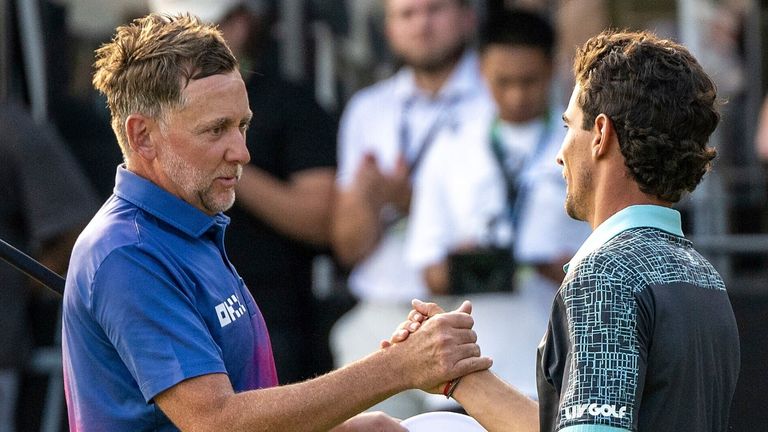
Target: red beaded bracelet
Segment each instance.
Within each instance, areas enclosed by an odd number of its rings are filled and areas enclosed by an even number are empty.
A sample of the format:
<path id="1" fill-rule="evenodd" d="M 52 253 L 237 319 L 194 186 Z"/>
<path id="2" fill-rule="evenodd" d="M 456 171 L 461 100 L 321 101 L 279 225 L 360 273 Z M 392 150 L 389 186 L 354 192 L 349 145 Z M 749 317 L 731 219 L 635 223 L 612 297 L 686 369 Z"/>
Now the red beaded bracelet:
<path id="1" fill-rule="evenodd" d="M 463 377 L 459 377 L 446 383 L 446 384 L 443 390 L 443 393 L 446 398 L 449 399 L 451 398 L 455 390 L 462 378 Z"/>
<path id="2" fill-rule="evenodd" d="M 453 380 L 446 382 L 442 392 L 444 396 L 448 397 L 448 392 L 453 382 Z"/>

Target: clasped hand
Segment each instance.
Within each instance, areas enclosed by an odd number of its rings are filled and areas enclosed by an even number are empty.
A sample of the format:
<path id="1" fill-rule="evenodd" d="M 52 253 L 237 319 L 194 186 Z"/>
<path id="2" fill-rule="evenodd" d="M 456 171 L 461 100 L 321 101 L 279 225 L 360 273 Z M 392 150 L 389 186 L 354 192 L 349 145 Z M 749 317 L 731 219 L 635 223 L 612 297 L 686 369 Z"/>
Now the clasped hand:
<path id="1" fill-rule="evenodd" d="M 383 350 L 404 341 L 412 334 L 416 332 L 424 326 L 430 318 L 446 313 L 440 306 L 434 303 L 429 303 L 414 299 L 412 303 L 413 308 L 409 313 L 405 321 L 400 324 L 388 340 L 381 341 L 380 346 Z M 476 343 L 477 337 L 473 330 L 471 332 L 472 338 L 471 343 L 473 347 L 476 347 L 476 353 L 472 353 L 487 366 L 475 370 L 483 370 L 489 368 L 492 364 L 492 359 L 485 357 L 480 357 L 480 348 Z M 443 390 L 447 381 L 465 375 L 461 374 L 432 386 L 422 389 L 431 393 L 440 394 Z M 464 301 L 452 314 L 460 313 L 458 314 L 470 315 L 473 307 L 469 301 Z"/>

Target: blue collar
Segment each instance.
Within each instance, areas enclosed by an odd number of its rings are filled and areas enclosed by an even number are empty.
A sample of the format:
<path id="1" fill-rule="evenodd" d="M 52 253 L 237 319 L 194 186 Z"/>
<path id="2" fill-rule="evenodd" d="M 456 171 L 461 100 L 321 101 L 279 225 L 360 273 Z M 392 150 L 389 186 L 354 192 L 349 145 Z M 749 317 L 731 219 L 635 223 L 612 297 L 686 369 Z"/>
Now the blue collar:
<path id="1" fill-rule="evenodd" d="M 566 274 L 570 267 L 575 265 L 585 257 L 599 248 L 620 233 L 629 229 L 644 227 L 656 228 L 680 237 L 684 236 L 681 226 L 681 217 L 678 211 L 670 208 L 654 205 L 634 205 L 623 209 L 610 217 L 597 227 L 582 245 L 571 260 L 563 267 Z"/>
<path id="2" fill-rule="evenodd" d="M 190 236 L 199 237 L 211 228 L 214 224 L 223 229 L 229 222 L 229 217 L 221 213 L 210 216 L 183 200 L 163 189 L 154 183 L 126 169 L 124 165 L 120 165 L 117 170 L 114 191 L 114 195 L 131 203 Z"/>

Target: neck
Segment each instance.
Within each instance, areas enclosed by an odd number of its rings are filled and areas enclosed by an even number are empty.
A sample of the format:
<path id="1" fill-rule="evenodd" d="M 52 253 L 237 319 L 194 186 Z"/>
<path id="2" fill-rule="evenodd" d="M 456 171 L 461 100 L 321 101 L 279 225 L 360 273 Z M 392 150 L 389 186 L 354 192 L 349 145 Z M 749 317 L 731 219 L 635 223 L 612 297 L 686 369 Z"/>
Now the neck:
<path id="1" fill-rule="evenodd" d="M 440 91 L 456 68 L 458 61 L 437 70 L 427 70 L 414 68 L 414 78 L 416 86 L 421 90 L 433 97 Z"/>
<path id="2" fill-rule="evenodd" d="M 672 203 L 661 200 L 654 196 L 642 192 L 636 182 L 630 178 L 630 174 L 623 170 L 622 172 L 613 176 L 608 178 L 613 179 L 609 182 L 603 182 L 604 187 L 599 187 L 595 190 L 593 213 L 587 217 L 587 221 L 593 230 L 613 215 L 626 208 L 635 205 L 655 205 L 671 207 Z"/>

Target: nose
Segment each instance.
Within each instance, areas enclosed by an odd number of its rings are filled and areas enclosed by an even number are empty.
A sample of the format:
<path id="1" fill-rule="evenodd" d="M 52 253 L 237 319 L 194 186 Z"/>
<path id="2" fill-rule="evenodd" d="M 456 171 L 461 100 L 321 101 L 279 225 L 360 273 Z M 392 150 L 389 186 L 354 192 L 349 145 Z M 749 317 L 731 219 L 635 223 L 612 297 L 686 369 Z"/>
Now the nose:
<path id="1" fill-rule="evenodd" d="M 563 153 L 563 147 L 562 144 L 556 156 L 556 163 L 561 166 L 564 166 Z"/>
<path id="2" fill-rule="evenodd" d="M 232 134 L 233 135 L 231 140 L 230 147 L 226 152 L 225 157 L 228 162 L 236 163 L 242 165 L 247 164 L 250 160 L 250 155 L 246 143 L 245 133 L 244 133 L 237 129 L 237 132 Z"/>

